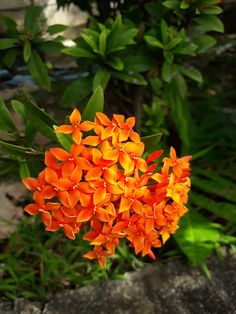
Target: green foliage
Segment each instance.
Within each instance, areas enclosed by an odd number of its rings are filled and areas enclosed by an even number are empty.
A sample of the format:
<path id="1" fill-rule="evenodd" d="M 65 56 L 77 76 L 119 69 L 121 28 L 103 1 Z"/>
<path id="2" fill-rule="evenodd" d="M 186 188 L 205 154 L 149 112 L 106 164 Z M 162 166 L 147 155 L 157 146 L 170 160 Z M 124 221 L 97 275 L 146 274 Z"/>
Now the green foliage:
<path id="1" fill-rule="evenodd" d="M 0 50 L 4 52 L 1 65 L 11 69 L 13 68 L 15 61 L 18 56 L 21 56 L 27 66 L 29 71 L 33 78 L 39 86 L 47 90 L 51 90 L 51 83 L 48 72 L 47 66 L 45 65 L 43 53 L 48 52 L 48 46 L 50 46 L 51 52 L 58 53 L 63 47 L 60 42 L 61 38 L 49 39 L 49 36 L 57 34 L 67 29 L 64 25 L 52 25 L 48 27 L 45 34 L 44 28 L 45 30 L 46 21 L 43 16 L 42 12 L 43 8 L 39 6 L 30 6 L 26 12 L 24 22 L 23 29 L 18 26 L 13 19 L 8 16 L 0 15 L 0 20 L 4 23 L 6 30 L 5 38 L 0 38 Z M 48 39 L 43 39 L 46 34 Z"/>
<path id="2" fill-rule="evenodd" d="M 141 267 L 143 263 L 133 254 L 131 254 L 125 244 L 121 243 L 118 253 L 109 261 L 105 270 L 100 267 L 97 263 L 89 261 L 83 259 L 82 255 L 91 248 L 82 238 L 77 238 L 76 241 L 66 240 L 65 236 L 61 233 L 49 233 L 43 230 L 41 223 L 37 217 L 31 218 L 28 217 L 23 219 L 16 232 L 12 234 L 0 256 L 0 268 L 3 280 L 0 281 L 0 293 L 7 299 L 13 300 L 17 297 L 21 297 L 38 300 L 44 302 L 50 298 L 55 292 L 64 288 L 74 288 L 93 283 L 110 278 L 115 279 L 121 278 L 125 271 L 131 270 Z M 2 239 L 0 243 L 4 247 Z"/>

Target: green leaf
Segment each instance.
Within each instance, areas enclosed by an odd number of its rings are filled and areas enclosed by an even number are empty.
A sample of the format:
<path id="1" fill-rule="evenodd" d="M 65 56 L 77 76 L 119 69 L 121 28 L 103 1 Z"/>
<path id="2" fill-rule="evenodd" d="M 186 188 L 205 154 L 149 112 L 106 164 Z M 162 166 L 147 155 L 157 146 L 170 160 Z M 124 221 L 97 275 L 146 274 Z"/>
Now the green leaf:
<path id="1" fill-rule="evenodd" d="M 20 161 L 19 164 L 19 171 L 21 180 L 23 180 L 23 179 L 31 176 L 30 173 L 28 166 L 26 161 Z"/>
<path id="2" fill-rule="evenodd" d="M 206 35 L 202 35 L 198 37 L 194 39 L 194 40 L 198 47 L 197 51 L 198 53 L 202 53 L 206 51 L 210 48 L 216 44 L 216 40 L 212 36 Z"/>
<path id="3" fill-rule="evenodd" d="M 18 131 L 13 121 L 12 121 L 10 113 L 7 108 L 5 104 L 1 98 L 0 99 L 0 130 L 9 132 L 10 133 L 18 132 Z"/>
<path id="4" fill-rule="evenodd" d="M 40 41 L 34 42 L 34 48 L 39 52 L 49 53 L 56 53 L 60 52 L 63 48 L 64 47 L 61 42 L 55 41 L 47 41 L 43 40 L 45 41 Z"/>
<path id="5" fill-rule="evenodd" d="M 119 41 L 119 38 L 122 32 L 121 29 L 122 23 L 122 19 L 121 15 L 118 15 L 115 21 L 112 26 L 111 30 L 107 37 L 107 53 L 109 53 L 116 49 Z"/>
<path id="6" fill-rule="evenodd" d="M 208 177 L 206 178 L 199 178 L 198 176 L 194 176 L 193 179 L 193 185 L 200 189 L 204 192 L 210 193 L 214 195 L 217 195 L 227 200 L 232 202 L 236 202 L 236 185 L 230 181 L 222 177 L 205 171 L 203 174 L 201 171 L 201 175 Z"/>
<path id="7" fill-rule="evenodd" d="M 106 52 L 106 41 L 108 33 L 108 30 L 106 29 L 102 31 L 99 37 L 99 50 L 101 54 L 102 55 L 104 56 Z"/>
<path id="8" fill-rule="evenodd" d="M 20 156 L 31 153 L 29 148 L 16 145 L 0 140 L 0 147 L 5 151 L 11 154 L 16 156 Z"/>
<path id="9" fill-rule="evenodd" d="M 4 65 L 6 65 L 6 67 L 11 68 L 12 68 L 12 67 L 14 63 L 18 52 L 17 49 L 13 49 L 15 48 L 11 49 L 8 51 L 7 52 L 4 57 L 3 60 Z"/>
<path id="10" fill-rule="evenodd" d="M 224 10 L 220 7 L 218 6 L 210 6 L 212 7 L 204 8 L 203 11 L 204 14 L 215 15 L 221 14 L 223 11 Z"/>
<path id="11" fill-rule="evenodd" d="M 29 33 L 35 35 L 40 31 L 38 23 L 38 19 L 40 16 L 42 12 L 43 8 L 40 6 L 35 6 L 33 5 L 28 8 L 25 15 L 24 24 L 24 30 Z"/>
<path id="12" fill-rule="evenodd" d="M 195 20 L 200 26 L 204 28 L 205 31 L 214 31 L 222 33 L 224 32 L 224 26 L 220 19 L 218 17 L 209 15 L 203 15 L 195 19 Z"/>
<path id="13" fill-rule="evenodd" d="M 85 108 L 82 115 L 83 119 L 84 120 L 88 120 L 93 121 L 94 117 L 96 116 L 96 112 L 103 112 L 104 106 L 104 96 L 102 87 L 99 85 L 95 90 L 92 95 Z"/>
<path id="14" fill-rule="evenodd" d="M 79 58 L 84 58 L 95 59 L 97 58 L 96 55 L 95 55 L 87 50 L 86 50 L 82 48 L 74 47 L 69 47 L 71 48 L 66 48 L 62 50 L 62 52 L 68 55 Z"/>
<path id="15" fill-rule="evenodd" d="M 155 134 L 147 136 L 142 137 L 141 140 L 144 142 L 145 146 L 145 151 L 150 151 L 154 149 L 152 148 L 155 148 L 159 142 L 162 136 L 162 133 L 158 133 L 156 134 Z"/>
<path id="16" fill-rule="evenodd" d="M 162 4 L 163 5 L 168 8 L 170 9 L 174 9 L 174 10 L 178 8 L 179 4 L 178 0 L 166 0 L 168 1 L 163 1 Z"/>
<path id="17" fill-rule="evenodd" d="M 92 90 L 92 79 L 91 75 L 86 77 L 82 77 L 75 81 L 66 88 L 61 100 L 61 106 L 65 108 L 68 108 L 74 105 L 79 102 L 80 102 L 88 96 Z"/>
<path id="18" fill-rule="evenodd" d="M 220 230 L 219 232 L 220 225 L 215 224 L 210 222 L 203 216 L 198 213 L 192 210 L 180 220 L 180 226 L 179 230 L 175 233 L 174 237 L 177 243 L 180 248 L 188 258 L 194 265 L 202 265 L 207 257 L 211 252 L 214 247 L 216 242 L 220 240 Z"/>
<path id="19" fill-rule="evenodd" d="M 25 109 L 27 117 L 33 121 L 34 121 L 34 125 L 36 126 L 38 131 L 39 131 L 50 139 L 55 140 L 57 139 L 55 133 L 52 126 L 57 124 L 55 120 L 50 117 L 46 112 L 41 109 L 36 105 L 34 103 L 27 95 L 26 93 L 23 93 L 23 102 L 25 106 Z"/>
<path id="20" fill-rule="evenodd" d="M 183 76 L 179 73 L 175 76 L 175 82 L 178 89 L 178 91 L 181 97 L 184 98 L 187 96 L 187 85 L 185 80 Z"/>
<path id="21" fill-rule="evenodd" d="M 85 34 L 84 32 L 81 36 L 84 40 L 93 50 L 95 53 L 98 49 L 97 42 L 90 36 Z"/>
<path id="22" fill-rule="evenodd" d="M 33 49 L 32 51 L 31 49 L 31 54 L 29 60 L 27 64 L 29 71 L 31 74 L 33 78 L 39 85 L 40 86 L 49 90 L 51 89 L 51 85 L 49 77 L 47 71 L 46 67 L 37 51 Z"/>
<path id="23" fill-rule="evenodd" d="M 34 102 L 30 96 L 28 96 L 26 92 L 23 92 L 22 95 L 22 100 L 25 107 L 26 112 L 30 112 L 31 114 L 35 116 L 36 119 L 39 119 L 45 122 L 48 126 L 52 127 L 58 123 L 52 118 L 42 109 L 37 106 Z"/>
<path id="24" fill-rule="evenodd" d="M 126 82 L 131 83 L 137 85 L 147 85 L 147 83 L 146 81 L 141 74 L 131 71 L 126 71 L 128 72 L 122 71 L 124 72 L 112 72 L 112 75 L 117 78 Z"/>
<path id="25" fill-rule="evenodd" d="M 68 27 L 65 25 L 59 24 L 56 24 L 48 26 L 47 32 L 51 35 L 52 35 L 63 32 L 66 30 L 67 30 Z"/>
<path id="26" fill-rule="evenodd" d="M 17 28 L 17 24 L 14 19 L 13 19 L 9 16 L 8 16 L 1 14 L 0 15 L 0 20 L 5 24 L 7 33 L 9 36 L 14 35 L 16 35 L 18 33 Z"/>
<path id="27" fill-rule="evenodd" d="M 14 38 L 4 38 L 0 39 L 0 50 L 8 49 L 14 47 L 18 44 L 19 44 L 19 43 L 18 39 Z"/>
<path id="28" fill-rule="evenodd" d="M 146 54 L 142 54 L 140 55 L 136 55 L 132 56 L 132 55 L 126 57 L 122 59 L 124 62 L 124 67 L 127 71 L 140 72 L 144 72 L 149 70 L 153 68 L 154 67 L 156 62 L 155 59 L 150 56 Z"/>
<path id="29" fill-rule="evenodd" d="M 104 91 L 106 87 L 111 77 L 111 76 L 110 72 L 103 68 L 99 68 L 96 72 L 96 73 L 93 80 L 93 92 L 98 86 L 100 84 Z"/>
<path id="30" fill-rule="evenodd" d="M 75 143 L 74 142 L 71 136 L 70 135 L 61 133 L 55 132 L 57 138 L 59 143 L 60 143 L 63 148 L 69 152 L 71 148 L 71 145 Z M 54 130 L 58 129 L 57 128 L 57 126 L 53 126 Z"/>
<path id="31" fill-rule="evenodd" d="M 198 69 L 194 68 L 188 68 L 180 66 L 179 68 L 180 72 L 184 74 L 186 76 L 200 83 L 204 82 L 203 81 L 203 79 L 201 73 Z"/>
<path id="32" fill-rule="evenodd" d="M 180 8 L 183 9 L 188 9 L 190 7 L 190 3 L 188 1 L 184 0 L 180 3 Z"/>
<path id="33" fill-rule="evenodd" d="M 190 202 L 196 206 L 200 207 L 201 209 L 205 209 L 218 216 L 230 221 L 230 222 L 235 223 L 236 223 L 236 204 L 233 204 L 225 202 L 217 202 L 203 195 L 195 193 L 191 193 L 190 198 Z"/>
<path id="34" fill-rule="evenodd" d="M 164 45 L 156 38 L 152 36 L 148 35 L 144 36 L 144 37 L 146 41 L 150 46 L 159 48 L 164 49 Z"/>
<path id="35" fill-rule="evenodd" d="M 162 69 L 162 77 L 165 82 L 170 82 L 172 79 L 177 73 L 177 68 L 175 64 L 171 64 L 165 61 L 163 64 Z"/>
<path id="36" fill-rule="evenodd" d="M 136 35 L 138 31 L 138 29 L 130 29 L 130 30 L 122 32 L 119 37 L 117 46 L 121 46 L 122 47 L 127 45 L 133 43 L 133 40 Z"/>
<path id="37" fill-rule="evenodd" d="M 120 71 L 122 71 L 124 68 L 124 62 L 122 61 L 123 60 L 117 57 L 111 57 L 110 59 L 105 62 L 114 69 Z"/>
<path id="38" fill-rule="evenodd" d="M 169 35 L 168 26 L 165 20 L 162 19 L 161 22 L 161 28 L 162 42 L 165 44 L 167 44 L 169 39 Z"/>
<path id="39" fill-rule="evenodd" d="M 163 54 L 165 59 L 168 63 L 172 63 L 174 59 L 174 55 L 173 54 L 171 51 L 163 51 Z"/>
<path id="40" fill-rule="evenodd" d="M 24 61 L 27 63 L 29 61 L 31 54 L 31 44 L 30 42 L 26 42 L 24 45 L 23 54 Z"/>
<path id="41" fill-rule="evenodd" d="M 192 55 L 194 54 L 198 47 L 193 43 L 187 42 L 183 42 L 178 45 L 178 46 L 173 49 L 173 51 L 175 54 Z"/>
<path id="42" fill-rule="evenodd" d="M 24 104 L 16 100 L 12 100 L 11 103 L 11 105 L 14 111 L 19 114 L 22 119 L 25 120 L 26 118 L 25 109 Z"/>

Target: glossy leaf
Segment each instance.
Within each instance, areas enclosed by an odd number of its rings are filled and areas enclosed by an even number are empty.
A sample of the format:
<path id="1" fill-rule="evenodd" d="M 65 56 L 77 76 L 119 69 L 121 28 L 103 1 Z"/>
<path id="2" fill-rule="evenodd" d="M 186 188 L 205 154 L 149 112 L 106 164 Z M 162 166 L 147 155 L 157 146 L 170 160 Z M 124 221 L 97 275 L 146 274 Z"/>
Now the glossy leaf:
<path id="1" fill-rule="evenodd" d="M 47 32 L 51 35 L 52 35 L 63 32 L 66 30 L 67 30 L 67 26 L 65 25 L 59 24 L 56 24 L 48 26 Z"/>
<path id="2" fill-rule="evenodd" d="M 24 30 L 29 33 L 35 35 L 40 31 L 38 23 L 38 19 L 40 16 L 42 12 L 43 8 L 40 6 L 30 6 L 27 10 L 25 15 L 24 24 Z"/>
<path id="3" fill-rule="evenodd" d="M 29 61 L 31 54 L 31 44 L 30 42 L 26 42 L 24 45 L 23 54 L 24 61 L 27 63 Z"/>
<path id="4" fill-rule="evenodd" d="M 195 20 L 200 26 L 204 28 L 205 31 L 214 31 L 222 33 L 224 32 L 224 26 L 220 19 L 218 17 L 209 15 L 204 15 L 195 19 Z"/>
<path id="5" fill-rule="evenodd" d="M 179 67 L 179 68 L 181 72 L 182 73 L 186 76 L 200 83 L 204 82 L 203 81 L 203 79 L 201 73 L 198 69 L 194 68 L 190 68 L 182 67 L 183 66 Z"/>
<path id="6" fill-rule="evenodd" d="M 141 74 L 133 72 L 134 71 L 130 71 L 126 72 L 124 71 L 122 72 L 112 72 L 112 75 L 119 79 L 124 81 L 130 83 L 137 85 L 147 85 L 147 83 L 143 76 Z"/>
<path id="7" fill-rule="evenodd" d="M 83 100 L 91 93 L 92 89 L 92 79 L 91 75 L 86 77 L 82 77 L 75 81 L 66 88 L 61 100 L 61 106 L 65 108 L 68 108 L 74 105 Z"/>
<path id="8" fill-rule="evenodd" d="M 115 57 L 113 57 L 106 61 L 106 62 L 109 66 L 116 70 L 121 71 L 124 69 L 124 63 L 121 58 Z"/>
<path id="9" fill-rule="evenodd" d="M 82 118 L 83 116 L 83 120 L 88 120 L 93 121 L 94 118 L 96 114 L 96 112 L 103 112 L 104 106 L 104 96 L 102 87 L 99 85 L 95 90 L 84 110 L 83 113 Z"/>
<path id="10" fill-rule="evenodd" d="M 69 47 L 71 48 L 66 48 L 62 50 L 62 52 L 68 55 L 79 58 L 84 58 L 95 59 L 97 58 L 96 55 L 95 55 L 87 50 L 86 50 L 82 48 L 74 47 Z"/>
<path id="11" fill-rule="evenodd" d="M 34 80 L 42 87 L 47 89 L 48 90 L 52 89 L 51 88 L 50 78 L 49 78 L 46 67 L 37 51 L 33 49 L 31 52 L 31 54 L 29 60 L 27 64 L 29 70 Z"/>
<path id="12" fill-rule="evenodd" d="M 23 179 L 31 176 L 30 173 L 29 168 L 26 161 L 20 161 L 19 164 L 19 171 L 21 180 L 23 180 Z"/>
<path id="13" fill-rule="evenodd" d="M 101 85 L 101 87 L 102 87 L 104 91 L 109 81 L 111 76 L 110 72 L 105 69 L 101 68 L 97 70 L 93 80 L 93 91 L 99 86 L 97 85 Z"/>
<path id="14" fill-rule="evenodd" d="M 1 98 L 0 99 L 0 130 L 9 132 L 11 133 L 18 132 L 16 127 L 13 121 L 12 121 L 10 113 L 7 108 L 5 104 Z"/>
<path id="15" fill-rule="evenodd" d="M 146 41 L 150 46 L 159 48 L 164 49 L 164 45 L 156 38 L 152 36 L 148 35 L 147 35 L 144 37 Z"/>
<path id="16" fill-rule="evenodd" d="M 1 38 L 0 41 L 0 50 L 8 49 L 14 47 L 18 44 L 19 44 L 19 43 L 18 39 L 14 38 Z"/>
<path id="17" fill-rule="evenodd" d="M 216 242 L 220 240 L 220 225 L 212 223 L 206 218 L 198 213 L 192 210 L 182 218 L 180 222 L 180 229 L 175 233 L 174 237 L 177 243 L 180 248 L 188 258 L 194 265 L 199 265 L 203 264 L 206 258 L 211 252 L 214 247 Z"/>

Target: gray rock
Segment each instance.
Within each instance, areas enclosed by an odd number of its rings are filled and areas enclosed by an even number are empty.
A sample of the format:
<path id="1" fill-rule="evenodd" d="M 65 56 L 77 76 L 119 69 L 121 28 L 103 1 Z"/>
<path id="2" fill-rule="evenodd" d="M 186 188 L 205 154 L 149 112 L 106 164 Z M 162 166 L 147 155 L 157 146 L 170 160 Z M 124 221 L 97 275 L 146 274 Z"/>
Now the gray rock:
<path id="1" fill-rule="evenodd" d="M 11 303 L 0 303 L 0 314 L 108 314 L 199 314 L 236 314 L 236 278 L 235 274 L 236 266 L 236 256 L 227 254 L 224 260 L 219 260 L 216 256 L 212 256 L 208 262 L 209 267 L 212 273 L 212 278 L 210 281 L 198 267 L 189 267 L 183 259 L 179 259 L 169 260 L 151 265 L 141 270 L 126 274 L 125 280 L 113 280 L 105 281 L 99 284 L 87 286 L 76 290 L 65 290 L 55 295 L 45 306 L 41 311 L 41 305 L 36 302 L 30 302 L 23 299 L 19 299 L 14 303 L 14 307 Z"/>
<path id="2" fill-rule="evenodd" d="M 236 256 L 230 256 L 221 261 L 216 257 L 212 257 L 209 264 L 212 271 L 212 279 L 210 280 L 197 268 L 189 268 L 181 259 L 153 265 L 136 272 L 127 274 L 125 280 L 116 280 L 104 282 L 97 285 L 84 287 L 73 291 L 68 290 L 58 294 L 44 307 L 43 314 L 94 314 L 106 314 L 110 313 L 117 314 L 190 314 L 208 313 L 231 314 L 236 313 L 236 278 L 235 274 L 236 266 Z"/>

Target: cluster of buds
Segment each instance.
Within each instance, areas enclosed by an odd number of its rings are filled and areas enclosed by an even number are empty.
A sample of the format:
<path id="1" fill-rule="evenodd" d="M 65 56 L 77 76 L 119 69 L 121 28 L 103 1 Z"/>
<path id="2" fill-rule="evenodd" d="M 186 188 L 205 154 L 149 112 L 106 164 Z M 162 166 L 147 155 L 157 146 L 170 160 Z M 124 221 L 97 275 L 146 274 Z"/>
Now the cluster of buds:
<path id="1" fill-rule="evenodd" d="M 134 247 L 135 253 L 155 258 L 152 248 L 161 247 L 169 237 L 177 230 L 180 217 L 188 210 L 185 206 L 190 185 L 189 174 L 190 170 L 189 166 L 190 156 L 177 158 L 174 148 L 170 148 L 170 158 L 164 158 L 161 165 L 156 162 L 163 152 L 160 150 L 149 155 L 146 160 L 141 157 L 145 147 L 138 134 L 133 130 L 135 120 L 132 116 L 125 121 L 124 116 L 114 114 L 111 120 L 104 113 L 97 113 L 94 122 L 87 121 L 81 122 L 81 115 L 75 108 L 70 117 L 70 124 L 58 126 L 56 132 L 67 134 L 71 134 L 74 142 L 69 152 L 61 148 L 52 148 L 45 152 L 45 169 L 39 174 L 38 178 L 27 178 L 22 181 L 28 189 L 34 191 L 33 197 L 34 203 L 26 206 L 25 211 L 32 215 L 40 214 L 47 230 L 53 232 L 63 228 L 67 237 L 74 240 L 76 234 L 86 227 L 88 232 L 82 237 L 94 247 L 84 257 L 97 260 L 102 267 L 106 267 L 106 257 L 113 255 L 120 239 L 125 237 L 129 242 L 130 246 Z M 88 130 L 87 136 L 83 136 Z"/>

